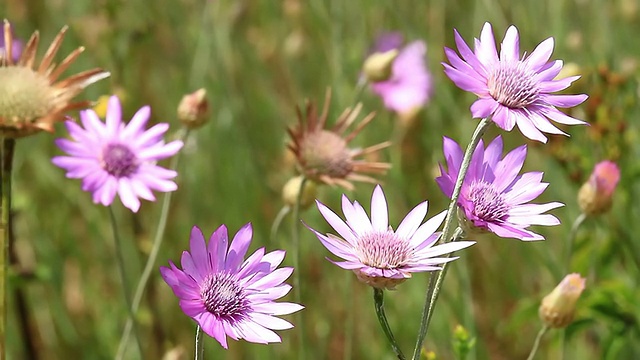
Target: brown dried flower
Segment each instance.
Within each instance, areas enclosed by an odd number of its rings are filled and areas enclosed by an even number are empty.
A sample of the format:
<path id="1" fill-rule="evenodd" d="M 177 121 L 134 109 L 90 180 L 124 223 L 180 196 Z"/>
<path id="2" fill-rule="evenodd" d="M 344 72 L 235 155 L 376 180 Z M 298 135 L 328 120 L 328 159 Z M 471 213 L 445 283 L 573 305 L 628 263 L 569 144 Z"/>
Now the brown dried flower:
<path id="1" fill-rule="evenodd" d="M 388 163 L 382 162 L 373 162 L 358 158 L 364 155 L 373 153 L 391 145 L 389 141 L 365 148 L 350 148 L 349 144 L 357 135 L 374 117 L 376 113 L 371 113 L 358 123 L 352 132 L 345 134 L 346 130 L 354 123 L 362 107 L 361 104 L 345 109 L 331 129 L 325 128 L 331 96 L 330 90 L 328 90 L 322 112 L 319 117 L 314 103 L 307 101 L 305 114 L 299 107 L 297 113 L 299 122 L 296 127 L 290 127 L 288 131 L 292 140 L 288 147 L 295 154 L 298 166 L 302 174 L 313 181 L 320 182 L 333 186 L 338 185 L 350 190 L 354 188 L 352 181 L 378 183 L 376 179 L 361 173 L 384 173 L 392 166 Z"/>
<path id="2" fill-rule="evenodd" d="M 12 49 L 13 35 L 10 29 L 10 23 L 5 19 L 4 24 L 4 36 L 5 50 L 0 56 L 0 136 L 10 138 L 18 138 L 31 135 L 41 131 L 53 131 L 53 124 L 64 119 L 64 115 L 67 111 L 89 107 L 91 103 L 87 101 L 72 102 L 73 98 L 83 91 L 85 87 L 109 76 L 110 74 L 98 68 L 82 72 L 71 76 L 63 80 L 58 81 L 59 77 L 75 60 L 84 51 L 84 47 L 79 47 L 58 64 L 53 63 L 54 58 L 63 40 L 67 27 L 63 27 L 51 44 L 38 65 L 35 60 L 39 39 L 39 32 L 34 32 L 24 49 L 19 59 L 14 63 Z"/>

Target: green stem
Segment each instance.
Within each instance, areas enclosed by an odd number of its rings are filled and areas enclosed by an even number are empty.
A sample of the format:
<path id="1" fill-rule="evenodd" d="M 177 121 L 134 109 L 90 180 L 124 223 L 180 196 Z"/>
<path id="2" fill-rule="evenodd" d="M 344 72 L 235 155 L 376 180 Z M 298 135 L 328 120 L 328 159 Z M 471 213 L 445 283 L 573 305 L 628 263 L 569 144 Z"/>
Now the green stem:
<path id="1" fill-rule="evenodd" d="M 8 248 L 11 235 L 12 223 L 11 209 L 12 191 L 12 185 L 11 183 L 15 145 L 15 139 L 9 138 L 2 138 L 2 151 L 0 173 L 1 180 L 0 183 L 1 188 L 0 192 L 2 206 L 0 212 L 0 232 L 2 232 L 0 239 L 0 337 L 0 359 L 4 359 L 7 355 L 6 342 L 7 308 L 7 279 L 8 257 Z"/>
<path id="2" fill-rule="evenodd" d="M 173 192 L 167 192 L 164 196 L 159 220 L 151 250 L 140 279 L 136 287 L 130 309 L 133 314 L 137 313 L 149 279 L 152 272 L 155 268 L 157 257 L 163 241 L 167 223 L 170 207 Z M 124 358 L 125 353 L 131 333 L 135 325 L 135 317 L 130 317 L 127 321 L 119 344 L 116 359 L 120 360 Z M 178 166 L 182 152 L 178 152 L 171 160 L 169 167 L 170 170 L 176 170 Z M 178 137 L 181 141 L 186 142 L 189 133 L 188 129 L 184 128 L 180 130 Z"/>
<path id="3" fill-rule="evenodd" d="M 117 224 L 114 212 L 112 206 L 109 206 L 110 221 L 114 238 L 115 252 L 118 267 L 119 271 L 128 313 L 128 320 L 131 319 L 133 326 L 133 330 L 139 352 L 141 358 L 144 358 L 144 355 L 136 324 L 133 320 L 135 315 L 132 310 L 131 295 L 125 268 L 125 262 L 122 253 L 123 251 L 120 238 Z"/>
<path id="4" fill-rule="evenodd" d="M 299 218 L 300 208 L 304 187 L 307 181 L 307 177 L 303 177 L 299 188 L 296 201 L 293 207 L 292 224 L 292 228 L 293 266 L 295 270 L 293 275 L 294 299 L 295 303 L 301 304 L 301 297 L 300 280 L 301 270 L 299 266 L 300 262 L 300 244 L 299 240 L 300 236 L 300 220 Z M 304 360 L 305 358 L 305 345 L 303 319 L 301 312 L 297 312 L 296 315 L 297 319 L 298 337 L 298 342 L 299 350 L 298 355 L 299 359 Z"/>
<path id="5" fill-rule="evenodd" d="M 573 249 L 575 238 L 576 238 L 578 229 L 587 217 L 587 214 L 581 213 L 575 220 L 572 225 L 569 235 L 567 245 L 567 250 L 565 262 L 564 274 L 568 273 L 570 269 L 573 253 Z"/>
<path id="6" fill-rule="evenodd" d="M 466 149 L 452 195 L 440 240 L 446 243 L 450 241 L 453 222 L 457 217 L 457 204 L 461 189 L 469 167 L 473 153 L 485 132 L 492 123 L 491 118 L 485 118 L 480 121 L 473 134 L 471 140 Z M 420 355 L 420 351 L 428 330 L 429 323 L 431 319 L 434 307 L 438 297 L 442 283 L 446 274 L 447 264 L 443 264 L 442 269 L 437 275 L 433 274 L 430 278 L 429 287 L 427 291 L 423 308 L 421 324 L 414 350 L 413 359 L 418 360 Z"/>
<path id="7" fill-rule="evenodd" d="M 353 279 L 353 272 L 345 272 L 344 281 L 345 286 L 344 293 L 344 303 L 347 310 L 345 324 L 345 337 L 344 344 L 343 359 L 347 360 L 352 359 L 354 330 L 355 322 L 354 294 Z"/>
<path id="8" fill-rule="evenodd" d="M 201 327 L 198 325 L 196 329 L 195 342 L 195 360 L 203 360 L 204 358 L 204 352 L 203 333 Z"/>
<path id="9" fill-rule="evenodd" d="M 378 288 L 374 288 L 374 301 L 376 313 L 381 326 L 394 352 L 399 360 L 405 360 L 406 358 L 399 347 L 397 342 L 391 330 L 386 317 L 384 309 L 384 291 Z"/>
<path id="10" fill-rule="evenodd" d="M 533 360 L 538 349 L 541 339 L 546 332 L 547 332 L 548 328 L 545 324 L 538 333 L 536 337 L 532 348 L 527 360 Z"/>
<path id="11" fill-rule="evenodd" d="M 276 237 L 281 224 L 284 218 L 289 212 L 291 209 L 288 205 L 284 205 L 281 209 L 276 216 L 272 225 L 270 233 L 270 242 L 273 243 L 276 241 Z"/>

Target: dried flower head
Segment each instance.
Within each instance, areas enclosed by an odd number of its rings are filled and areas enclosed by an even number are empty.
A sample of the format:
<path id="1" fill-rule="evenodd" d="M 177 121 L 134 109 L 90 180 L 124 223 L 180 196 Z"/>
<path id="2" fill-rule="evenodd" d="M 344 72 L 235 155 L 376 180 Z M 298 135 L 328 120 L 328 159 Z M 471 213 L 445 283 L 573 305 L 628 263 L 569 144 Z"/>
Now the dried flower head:
<path id="1" fill-rule="evenodd" d="M 578 195 L 578 203 L 582 211 L 588 215 L 597 215 L 608 211 L 611 207 L 613 194 L 620 178 L 620 170 L 614 162 L 606 160 L 601 162 L 596 165 L 589 179 L 580 189 Z"/>
<path id="2" fill-rule="evenodd" d="M 378 185 L 374 190 L 371 201 L 371 219 L 366 213 L 362 206 L 356 201 L 352 203 L 344 194 L 342 198 L 342 209 L 346 222 L 327 207 L 317 200 L 317 206 L 324 218 L 335 230 L 340 237 L 330 234 L 322 234 L 309 228 L 329 251 L 346 261 L 330 261 L 344 269 L 353 271 L 361 282 L 379 289 L 392 289 L 412 276 L 414 272 L 434 271 L 442 269 L 439 265 L 458 259 L 455 257 L 440 257 L 443 255 L 463 249 L 476 243 L 471 241 L 457 241 L 435 246 L 440 234 L 436 232 L 446 215 L 445 211 L 422 223 L 427 213 L 428 205 L 426 201 L 416 206 L 404 219 L 395 231 L 388 223 L 388 207 L 382 188 Z"/>
<path id="3" fill-rule="evenodd" d="M 216 339 L 224 348 L 228 348 L 227 335 L 235 340 L 242 339 L 251 342 L 264 344 L 282 341 L 273 330 L 291 329 L 294 325 L 276 316 L 294 313 L 304 308 L 299 304 L 275 301 L 290 292 L 291 286 L 283 282 L 293 273 L 292 267 L 278 268 L 285 256 L 285 252 L 280 250 L 264 254 L 266 249 L 260 248 L 244 260 L 252 239 L 252 227 L 249 222 L 240 229 L 229 245 L 226 225 L 222 225 L 212 234 L 207 245 L 202 230 L 194 226 L 190 238 L 190 251 L 183 251 L 181 260 L 182 270 L 170 261 L 170 267 L 160 267 L 162 277 L 180 300 L 179 304 L 184 313 L 195 320 L 206 334 Z"/>
<path id="4" fill-rule="evenodd" d="M 540 317 L 547 326 L 554 328 L 563 328 L 570 324 L 573 320 L 577 301 L 585 287 L 585 279 L 576 273 L 568 275 L 555 287 L 553 291 L 544 298 L 539 309 L 539 313 Z"/>
<path id="5" fill-rule="evenodd" d="M 474 52 L 470 49 L 456 30 L 455 39 L 459 55 L 453 49 L 445 48 L 445 53 L 450 63 L 443 63 L 445 73 L 459 88 L 475 94 L 479 97 L 470 108 L 474 118 L 483 118 L 490 117 L 502 130 L 511 131 L 516 124 L 524 136 L 530 139 L 546 143 L 547 139 L 543 133 L 568 135 L 550 123 L 549 119 L 562 124 L 571 125 L 585 124 L 585 122 L 569 116 L 560 111 L 555 107 L 569 108 L 582 103 L 587 99 L 587 95 L 557 95 L 553 93 L 567 88 L 581 76 L 571 76 L 563 79 L 555 80 L 556 76 L 561 72 L 564 63 L 560 60 L 549 61 L 554 47 L 554 38 L 548 38 L 540 44 L 526 57 L 520 55 L 518 29 L 511 25 L 507 30 L 498 55 L 491 25 L 485 22 L 479 39 L 474 39 Z"/>
<path id="6" fill-rule="evenodd" d="M 287 146 L 295 154 L 299 169 L 303 175 L 312 180 L 330 185 L 338 185 L 350 190 L 354 188 L 352 181 L 360 181 L 374 183 L 378 181 L 361 173 L 385 173 L 392 165 L 382 162 L 373 162 L 357 158 L 364 155 L 373 153 L 390 145 L 389 141 L 362 149 L 349 148 L 349 144 L 357 135 L 374 117 L 375 113 L 368 114 L 356 127 L 350 134 L 345 134 L 346 130 L 352 125 L 358 116 L 362 106 L 358 104 L 355 108 L 348 108 L 341 114 L 333 127 L 325 130 L 331 96 L 331 91 L 327 91 L 325 102 L 322 113 L 318 116 L 316 106 L 307 100 L 305 115 L 298 107 L 297 112 L 299 123 L 297 127 L 292 127 L 288 129 L 292 142 Z"/>
<path id="7" fill-rule="evenodd" d="M 58 81 L 59 77 L 75 60 L 84 50 L 83 46 L 76 49 L 57 65 L 54 62 L 54 58 L 63 40 L 67 27 L 62 28 L 44 55 L 40 63 L 36 67 L 35 60 L 40 35 L 37 31 L 32 35 L 19 59 L 14 61 L 13 35 L 11 31 L 9 22 L 5 20 L 4 25 L 4 50 L 0 55 L 0 134 L 4 137 L 18 138 L 34 134 L 42 130 L 53 131 L 53 124 L 64 119 L 64 115 L 67 111 L 86 108 L 90 105 L 89 101 L 72 102 L 72 100 L 88 86 L 109 76 L 109 73 L 98 68 L 82 72 L 71 76 L 63 80 Z"/>

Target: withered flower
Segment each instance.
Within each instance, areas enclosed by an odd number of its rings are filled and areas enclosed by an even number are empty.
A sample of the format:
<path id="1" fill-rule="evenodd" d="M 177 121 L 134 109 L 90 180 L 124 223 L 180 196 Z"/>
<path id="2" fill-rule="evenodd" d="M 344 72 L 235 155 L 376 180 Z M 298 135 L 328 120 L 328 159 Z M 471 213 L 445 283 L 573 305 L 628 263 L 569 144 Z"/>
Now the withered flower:
<path id="1" fill-rule="evenodd" d="M 319 116 L 314 103 L 307 101 L 304 115 L 301 108 L 297 109 L 298 125 L 288 129 L 292 141 L 288 145 L 289 149 L 295 154 L 300 172 L 306 177 L 314 181 L 323 183 L 333 186 L 338 185 L 351 191 L 354 187 L 352 181 L 375 183 L 379 181 L 362 173 L 370 173 L 383 174 L 392 166 L 388 163 L 384 162 L 369 161 L 361 157 L 378 151 L 391 145 L 389 140 L 366 148 L 350 148 L 349 144 L 367 124 L 372 121 L 376 113 L 371 113 L 358 123 L 350 134 L 345 132 L 356 120 L 363 105 L 358 104 L 353 108 L 345 109 L 331 128 L 325 128 L 332 93 L 328 89 L 322 112 Z"/>
<path id="2" fill-rule="evenodd" d="M 18 138 L 32 135 L 43 130 L 53 132 L 53 123 L 64 120 L 64 115 L 67 111 L 86 108 L 90 106 L 90 101 L 72 101 L 85 87 L 109 76 L 110 74 L 98 68 L 81 72 L 59 81 L 60 76 L 75 60 L 84 51 L 84 47 L 79 47 L 58 64 L 54 64 L 54 58 L 63 40 L 67 27 L 62 28 L 49 47 L 38 65 L 35 60 L 39 39 L 39 32 L 34 32 L 18 60 L 14 62 L 13 36 L 9 22 L 4 20 L 4 39 L 5 49 L 0 55 L 0 136 L 10 138 Z"/>

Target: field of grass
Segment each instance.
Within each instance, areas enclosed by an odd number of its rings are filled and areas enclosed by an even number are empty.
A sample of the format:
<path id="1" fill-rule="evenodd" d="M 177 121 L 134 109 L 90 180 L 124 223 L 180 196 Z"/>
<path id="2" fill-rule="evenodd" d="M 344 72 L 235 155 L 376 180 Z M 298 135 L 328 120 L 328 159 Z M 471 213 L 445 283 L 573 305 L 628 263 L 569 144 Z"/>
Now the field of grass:
<path id="1" fill-rule="evenodd" d="M 288 250 L 285 265 L 292 266 L 292 216 L 286 217 L 275 239 L 270 239 L 270 227 L 283 205 L 280 189 L 296 173 L 285 128 L 296 123 L 295 109 L 309 99 L 322 103 L 327 87 L 333 91 L 329 122 L 354 103 L 363 60 L 375 37 L 386 31 L 400 31 L 407 40 L 424 40 L 428 45 L 427 60 L 433 79 L 433 97 L 412 123 L 403 125 L 368 88 L 362 93 L 363 113 L 378 112 L 374 120 L 353 143 L 361 147 L 392 139 L 393 145 L 382 152 L 379 160 L 393 163 L 390 171 L 381 177 L 389 203 L 390 224 L 394 226 L 420 201 L 430 200 L 429 218 L 446 208 L 448 201 L 434 181 L 442 155 L 442 136 L 448 136 L 466 146 L 477 123 L 468 109 L 476 97 L 457 88 L 443 73 L 444 47 L 455 48 L 454 27 L 468 41 L 478 36 L 484 22 L 492 23 L 498 43 L 511 23 L 520 29 L 520 49 L 529 53 L 545 38 L 555 37 L 554 59 L 561 59 L 581 77 L 566 93 L 590 95 L 586 102 L 570 110 L 573 116 L 587 121 L 591 126 L 562 127 L 571 137 L 551 135 L 548 144 L 529 141 L 516 129 L 507 133 L 494 126 L 485 136 L 486 141 L 502 133 L 507 150 L 528 143 L 529 151 L 524 171 L 543 171 L 550 186 L 534 203 L 561 202 L 566 206 L 552 211 L 563 224 L 551 227 L 533 227 L 547 240 L 530 243 L 484 235 L 451 266 L 424 346 L 440 359 L 455 359 L 452 345 L 454 328 L 461 323 L 477 341 L 468 359 L 525 359 L 542 324 L 537 314 L 540 301 L 569 272 L 578 272 L 588 279 L 573 324 L 565 330 L 550 330 L 543 338 L 537 359 L 567 359 L 640 359 L 640 222 L 640 181 L 639 84 L 640 66 L 640 5 L 636 0 L 448 1 L 237 0 L 233 1 L 169 0 L 7 0 L 0 2 L 0 15 L 12 22 L 17 36 L 25 39 L 38 29 L 42 38 L 39 55 L 63 25 L 70 27 L 57 60 L 80 45 L 87 48 L 68 74 L 99 66 L 111 72 L 111 77 L 88 88 L 80 97 L 96 101 L 101 95 L 118 94 L 123 101 L 123 115 L 128 120 L 143 104 L 152 106 L 152 122 L 169 122 L 171 137 L 180 129 L 175 110 L 184 94 L 206 87 L 211 109 L 210 123 L 191 133 L 183 149 L 167 229 L 156 267 L 179 261 L 182 251 L 188 249 L 191 226 L 198 225 L 206 235 L 225 223 L 232 235 L 246 222 L 252 222 L 255 236 L 249 252 L 261 247 Z M 9 272 L 8 359 L 113 359 L 127 317 L 107 208 L 92 203 L 91 195 L 81 190 L 79 181 L 65 178 L 65 172 L 51 163 L 51 157 L 62 154 L 53 141 L 68 134 L 61 124 L 53 135 L 45 133 L 18 140 L 13 177 L 14 264 Z M 205 357 L 211 359 L 297 359 L 298 336 L 304 332 L 307 359 L 394 359 L 394 355 L 375 317 L 371 288 L 324 258 L 331 255 L 305 227 L 301 228 L 299 275 L 304 329 L 281 330 L 282 344 L 265 345 L 231 341 L 226 351 L 213 338 L 205 337 Z M 195 323 L 181 311 L 173 292 L 155 270 L 137 318 L 146 358 L 159 359 L 169 352 L 192 358 Z M 577 231 L 571 265 L 566 264 L 567 241 L 573 221 L 581 214 L 575 197 L 597 162 L 607 159 L 617 162 L 622 173 L 610 212 L 587 220 Z M 135 215 L 116 201 L 114 206 L 123 239 L 129 284 L 136 284 L 149 253 L 164 194 L 157 194 L 159 202 L 145 202 Z M 429 275 L 421 272 L 384 296 L 390 324 L 405 354 L 412 352 Z M 317 198 L 338 212 L 343 189 L 321 186 Z M 314 206 L 300 213 L 302 221 L 323 232 L 332 231 Z M 346 194 L 368 208 L 373 184 L 360 184 Z M 131 342 L 126 358 L 137 358 L 137 350 Z M 296 315 L 284 317 L 295 323 Z"/>

